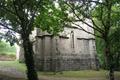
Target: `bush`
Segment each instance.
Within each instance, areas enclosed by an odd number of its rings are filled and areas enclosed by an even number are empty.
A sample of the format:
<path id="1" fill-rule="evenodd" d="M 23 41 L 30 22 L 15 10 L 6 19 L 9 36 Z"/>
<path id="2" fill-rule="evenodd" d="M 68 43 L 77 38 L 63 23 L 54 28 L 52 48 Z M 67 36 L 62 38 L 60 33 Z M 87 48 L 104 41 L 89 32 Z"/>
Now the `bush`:
<path id="1" fill-rule="evenodd" d="M 15 46 L 10 46 L 9 43 L 8 43 L 4 41 L 0 41 L 0 55 L 15 55 L 16 51 L 16 50 Z"/>

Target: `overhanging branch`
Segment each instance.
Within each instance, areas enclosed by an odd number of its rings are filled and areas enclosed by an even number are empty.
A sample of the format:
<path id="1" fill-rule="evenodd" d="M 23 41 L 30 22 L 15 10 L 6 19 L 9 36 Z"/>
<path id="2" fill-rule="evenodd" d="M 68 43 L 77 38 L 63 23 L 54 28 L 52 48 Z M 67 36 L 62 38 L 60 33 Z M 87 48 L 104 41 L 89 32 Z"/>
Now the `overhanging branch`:
<path id="1" fill-rule="evenodd" d="M 4 24 L 0 22 L 0 25 L 7 29 L 17 33 L 18 33 L 20 32 L 13 30 L 15 29 L 11 28 Z"/>
<path id="2" fill-rule="evenodd" d="M 86 30 L 81 26 L 77 24 L 75 24 L 73 21 L 72 23 L 77 26 L 78 29 L 81 30 L 82 30 L 87 33 L 97 37 L 102 38 L 102 37 L 93 33 Z"/>
<path id="3" fill-rule="evenodd" d="M 103 30 L 99 28 L 95 28 L 95 27 L 86 22 L 81 19 L 80 18 L 76 13 L 73 7 L 67 3 L 66 3 L 71 9 L 73 13 L 78 19 L 78 21 L 80 21 L 85 24 L 89 27 L 90 27 L 99 32 L 99 33 L 103 33 Z"/>

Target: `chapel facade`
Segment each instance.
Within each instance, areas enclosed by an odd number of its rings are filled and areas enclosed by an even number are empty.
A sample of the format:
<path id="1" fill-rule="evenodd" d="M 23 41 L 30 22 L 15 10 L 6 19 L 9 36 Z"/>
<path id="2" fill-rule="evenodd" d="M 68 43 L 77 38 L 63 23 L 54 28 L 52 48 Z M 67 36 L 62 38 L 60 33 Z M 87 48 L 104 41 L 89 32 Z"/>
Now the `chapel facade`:
<path id="1" fill-rule="evenodd" d="M 77 27 L 64 27 L 64 31 L 59 33 L 59 36 L 54 36 L 46 32 L 44 32 L 37 28 L 33 31 L 32 37 L 31 39 L 33 43 L 34 55 L 34 57 L 36 69 L 43 71 L 48 71 L 71 70 L 80 70 L 93 69 L 97 69 L 98 67 L 98 60 L 96 54 L 95 36 L 92 35 L 87 33 L 81 29 Z M 19 60 L 23 62 L 24 60 L 23 54 L 24 52 L 23 48 L 20 45 L 17 57 Z M 85 25 L 82 25 L 85 30 L 90 32 L 94 33 L 94 30 L 91 28 Z"/>

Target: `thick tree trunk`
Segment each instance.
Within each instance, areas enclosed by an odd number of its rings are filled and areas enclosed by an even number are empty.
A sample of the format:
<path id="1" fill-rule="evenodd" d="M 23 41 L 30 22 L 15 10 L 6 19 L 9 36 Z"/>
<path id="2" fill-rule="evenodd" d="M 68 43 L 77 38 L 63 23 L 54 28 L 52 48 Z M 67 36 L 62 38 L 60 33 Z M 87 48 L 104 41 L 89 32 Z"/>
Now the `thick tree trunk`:
<path id="1" fill-rule="evenodd" d="M 105 50 L 105 60 L 106 68 L 109 69 L 109 58 L 110 50 L 107 44 L 106 43 Z"/>
<path id="2" fill-rule="evenodd" d="M 114 80 L 114 70 L 111 66 L 110 69 L 109 74 L 110 80 Z"/>
<path id="3" fill-rule="evenodd" d="M 110 52 L 110 47 L 109 42 L 106 38 L 105 43 L 106 43 L 105 48 L 105 60 L 106 66 L 109 71 L 109 80 L 114 80 L 114 68 L 112 62 L 112 56 Z"/>
<path id="4" fill-rule="evenodd" d="M 29 36 L 22 35 L 23 43 L 24 52 L 25 62 L 27 69 L 27 74 L 28 80 L 38 80 L 38 78 L 37 73 L 35 69 L 34 62 L 33 54 L 34 52 L 33 51 L 32 44 L 29 39 Z"/>

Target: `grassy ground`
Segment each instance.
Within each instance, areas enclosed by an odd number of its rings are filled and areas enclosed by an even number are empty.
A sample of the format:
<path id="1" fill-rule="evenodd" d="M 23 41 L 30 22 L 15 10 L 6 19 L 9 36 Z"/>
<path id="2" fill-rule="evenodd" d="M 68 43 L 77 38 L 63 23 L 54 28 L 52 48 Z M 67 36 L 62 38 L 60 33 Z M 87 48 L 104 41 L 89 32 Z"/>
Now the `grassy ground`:
<path id="1" fill-rule="evenodd" d="M 69 77 L 74 78 L 106 78 L 108 75 L 108 71 L 104 70 L 97 71 L 91 70 L 83 70 L 79 71 L 63 71 L 63 72 L 61 75 L 59 72 L 55 74 L 57 75 L 54 75 L 54 72 L 38 72 L 39 76 L 40 75 L 51 77 L 51 76 L 54 77 L 67 77 L 71 78 Z M 0 61 L 0 66 L 10 67 L 14 67 L 21 71 L 25 71 L 26 69 L 25 65 L 20 63 L 17 61 Z M 115 72 L 115 76 L 120 78 L 120 72 Z"/>
<path id="2" fill-rule="evenodd" d="M 25 64 L 21 63 L 20 63 L 17 61 L 0 61 L 0 66 L 3 67 L 15 67 L 16 68 L 20 71 L 25 71 L 26 69 Z"/>
<path id="3" fill-rule="evenodd" d="M 10 44 L 9 43 L 2 40 L 1 42 L 0 40 L 0 61 L 9 61 L 17 59 L 16 58 L 16 50 L 15 46 L 10 46 Z"/>
<path id="4" fill-rule="evenodd" d="M 73 78 L 108 78 L 108 74 L 109 72 L 105 70 L 96 71 L 92 70 L 82 70 L 80 71 L 63 71 L 63 74 L 58 73 L 54 75 L 54 73 L 52 72 L 39 72 L 39 75 L 51 76 L 56 77 L 64 77 L 68 78 L 66 77 Z M 115 72 L 115 77 L 116 77 L 120 79 L 120 72 Z"/>
<path id="5" fill-rule="evenodd" d="M 102 70 L 98 71 L 88 70 L 83 70 L 79 71 L 65 71 L 61 72 L 64 74 L 56 73 L 56 75 L 54 75 L 54 72 L 38 72 L 38 74 L 40 77 L 43 76 L 50 77 L 59 78 L 63 77 L 64 78 L 75 78 L 75 79 L 76 80 L 76 78 L 105 78 L 108 76 L 108 71 Z M 0 42 L 0 55 L 4 55 L 15 56 L 16 50 L 15 51 L 15 46 L 13 46 L 11 47 L 8 43 L 2 42 Z M 25 64 L 20 63 L 17 61 L 0 61 L 0 67 L 11 67 L 16 68 L 20 71 L 25 72 L 26 70 Z M 115 76 L 120 77 L 120 72 L 115 72 Z M 1 73 L 0 76 L 3 76 Z M 53 80 L 52 78 L 51 80 Z"/>
<path id="6" fill-rule="evenodd" d="M 53 72 L 39 72 L 39 74 L 50 76 L 59 77 L 69 77 L 82 78 L 86 78 L 99 77 L 106 77 L 106 76 L 108 72 L 104 70 L 97 71 L 89 70 L 83 70 L 79 71 L 63 71 L 63 73 L 62 74 L 58 73 L 57 73 L 55 76 Z"/>

